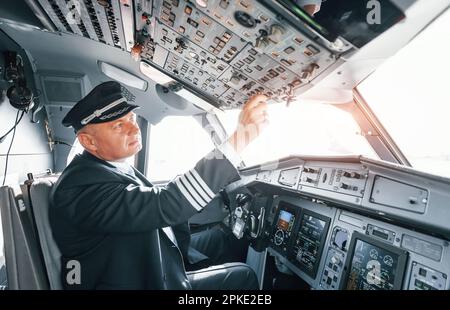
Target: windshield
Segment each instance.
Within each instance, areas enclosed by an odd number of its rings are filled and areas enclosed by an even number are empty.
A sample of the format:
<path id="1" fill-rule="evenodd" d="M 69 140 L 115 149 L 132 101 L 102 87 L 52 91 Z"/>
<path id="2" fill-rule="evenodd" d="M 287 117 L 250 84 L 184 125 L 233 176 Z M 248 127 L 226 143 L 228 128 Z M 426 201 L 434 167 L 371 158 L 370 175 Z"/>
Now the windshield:
<path id="1" fill-rule="evenodd" d="M 356 155 L 364 155 L 368 157 L 377 158 L 374 152 L 365 139 L 361 136 L 359 127 L 350 114 L 333 106 L 314 102 L 296 101 L 287 107 L 285 103 L 269 104 L 268 111 L 270 124 L 255 141 L 246 148 L 242 154 L 242 159 L 247 166 L 263 163 L 291 155 Z M 240 110 L 228 110 L 223 113 L 217 114 L 229 135 L 235 130 Z"/>
<path id="2" fill-rule="evenodd" d="M 384 64 L 358 87 L 359 92 L 402 151 L 413 167 L 427 172 L 450 177 L 450 144 L 449 140 L 450 130 L 450 96 L 448 71 L 450 71 L 450 41 L 448 32 L 450 28 L 450 11 L 446 11 L 442 16 L 415 38 L 412 42 Z"/>

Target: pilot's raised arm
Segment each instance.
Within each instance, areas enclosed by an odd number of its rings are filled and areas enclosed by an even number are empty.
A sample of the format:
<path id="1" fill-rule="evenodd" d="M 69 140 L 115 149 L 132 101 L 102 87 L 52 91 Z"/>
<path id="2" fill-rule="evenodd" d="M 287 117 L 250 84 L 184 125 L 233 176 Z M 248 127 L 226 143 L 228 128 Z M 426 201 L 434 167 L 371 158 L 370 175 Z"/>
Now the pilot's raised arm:
<path id="1" fill-rule="evenodd" d="M 320 9 L 321 8 L 322 0 L 294 0 L 296 4 L 303 8 L 306 12 L 312 16 L 317 13 Z"/>
<path id="2" fill-rule="evenodd" d="M 105 82 L 96 87 L 70 110 L 63 120 L 63 125 L 73 127 L 81 144 L 86 151 L 76 156 L 63 172 L 51 193 L 50 221 L 55 240 L 62 253 L 62 266 L 73 259 L 81 263 L 81 282 L 73 283 L 67 279 L 69 270 L 62 269 L 63 287 L 87 289 L 101 288 L 164 289 L 205 288 L 201 282 L 187 277 L 177 243 L 169 226 L 181 224 L 205 207 L 224 186 L 240 177 L 235 167 L 240 162 L 239 153 L 256 137 L 267 122 L 265 97 L 261 95 L 251 98 L 242 110 L 236 132 L 222 145 L 203 158 L 190 170 L 163 187 L 155 187 L 141 174 L 124 161 L 141 150 L 141 135 L 133 110 L 139 106 L 129 104 L 122 94 L 121 84 L 115 82 Z M 231 283 L 228 276 L 217 278 L 217 272 L 212 274 L 218 288 L 257 288 L 255 274 L 246 265 L 232 265 L 224 274 L 237 273 L 239 281 Z"/>

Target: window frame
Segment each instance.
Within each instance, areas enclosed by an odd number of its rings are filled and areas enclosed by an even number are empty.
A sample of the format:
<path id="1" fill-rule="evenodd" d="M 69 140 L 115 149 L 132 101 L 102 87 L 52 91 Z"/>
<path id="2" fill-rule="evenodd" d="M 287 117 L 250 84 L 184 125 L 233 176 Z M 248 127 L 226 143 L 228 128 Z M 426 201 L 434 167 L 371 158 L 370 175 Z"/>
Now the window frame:
<path id="1" fill-rule="evenodd" d="M 412 167 L 410 163 L 406 157 L 385 128 L 358 90 L 356 86 L 353 90 L 354 99 L 353 97 L 354 108 L 351 112 L 352 116 L 358 124 L 363 132 L 362 133 L 364 137 L 372 147 L 381 160 L 383 160 L 397 164 L 403 165 L 408 167 Z"/>

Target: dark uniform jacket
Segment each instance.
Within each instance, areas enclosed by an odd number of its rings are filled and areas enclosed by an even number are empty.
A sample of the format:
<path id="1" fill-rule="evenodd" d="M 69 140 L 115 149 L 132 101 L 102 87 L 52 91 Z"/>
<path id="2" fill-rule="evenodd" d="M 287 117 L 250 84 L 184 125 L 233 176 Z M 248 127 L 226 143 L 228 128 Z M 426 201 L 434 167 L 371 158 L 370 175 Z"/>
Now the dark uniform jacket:
<path id="1" fill-rule="evenodd" d="M 134 169 L 134 173 L 125 173 L 113 165 L 94 156 L 87 152 L 76 156 L 63 172 L 51 193 L 51 202 L 49 218 L 55 240 L 62 254 L 62 270 L 61 274 L 63 287 L 67 289 L 191 289 L 185 272 L 181 253 L 177 246 L 161 228 L 169 226 L 185 229 L 187 220 L 196 213 L 201 211 L 225 185 L 239 178 L 237 169 L 216 149 L 198 162 L 194 168 L 163 187 L 154 187 L 144 176 Z M 80 276 L 77 281 L 73 273 L 74 260 L 80 268 Z"/>

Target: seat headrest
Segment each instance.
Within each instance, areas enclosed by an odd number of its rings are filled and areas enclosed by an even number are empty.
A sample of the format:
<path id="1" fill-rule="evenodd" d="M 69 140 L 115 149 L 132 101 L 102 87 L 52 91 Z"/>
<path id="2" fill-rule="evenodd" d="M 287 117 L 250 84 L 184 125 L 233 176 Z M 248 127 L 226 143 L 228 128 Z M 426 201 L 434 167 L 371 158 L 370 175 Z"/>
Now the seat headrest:
<path id="1" fill-rule="evenodd" d="M 61 253 L 53 237 L 49 219 L 50 193 L 52 187 L 58 179 L 59 175 L 49 175 L 34 179 L 30 186 L 29 193 L 35 219 L 36 226 L 43 255 L 50 284 L 50 289 L 62 289 L 60 277 L 61 271 Z"/>

